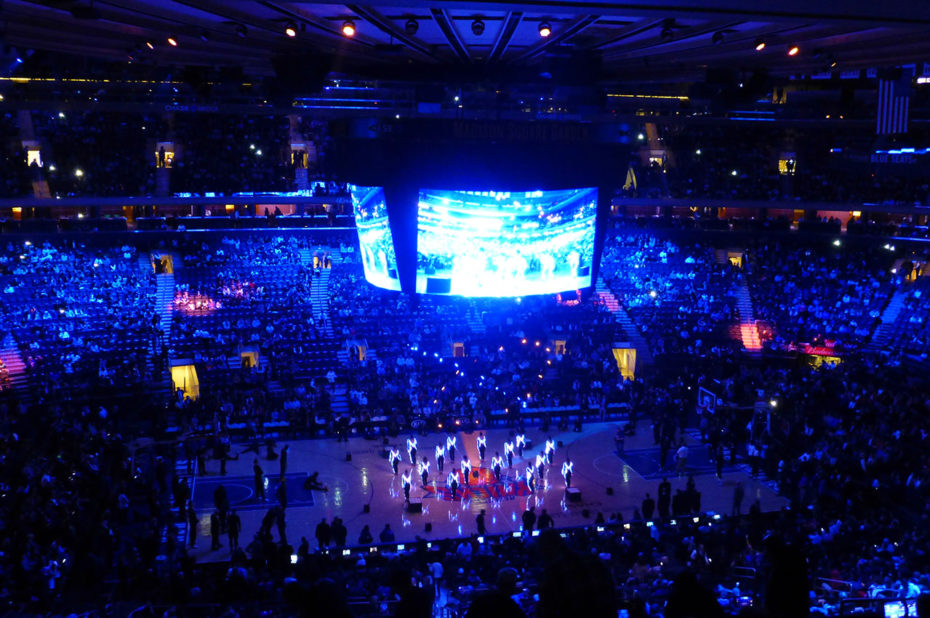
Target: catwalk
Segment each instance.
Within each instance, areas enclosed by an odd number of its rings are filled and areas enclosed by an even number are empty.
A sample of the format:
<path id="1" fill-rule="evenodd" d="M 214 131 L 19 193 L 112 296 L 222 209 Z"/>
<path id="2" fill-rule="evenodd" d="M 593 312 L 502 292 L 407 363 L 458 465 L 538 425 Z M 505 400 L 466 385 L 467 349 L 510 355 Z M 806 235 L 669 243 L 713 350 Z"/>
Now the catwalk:
<path id="1" fill-rule="evenodd" d="M 485 509 L 487 534 L 501 534 L 519 530 L 523 512 L 533 506 L 538 514 L 545 508 L 558 527 L 592 524 L 599 512 L 609 519 L 612 513 L 619 512 L 628 521 L 648 493 L 655 499 L 660 480 L 666 475 L 674 491 L 685 488 L 687 476 L 677 476 L 670 456 L 665 474 L 659 467 L 659 449 L 652 444 L 652 433 L 647 423 L 640 423 L 635 436 L 626 438 L 623 458 L 617 455 L 615 441 L 617 423 L 591 423 L 580 432 L 542 432 L 536 427 L 525 432 L 530 447 L 513 457 L 513 465 L 508 467 L 504 449 L 509 429 L 487 430 L 487 449 L 482 463 L 477 445 L 478 433 L 458 433 L 455 460 L 446 452 L 443 473 L 438 472 L 434 448 L 447 434 L 418 435 L 418 464 L 426 456 L 430 465 L 425 486 L 418 467 L 411 464 L 404 433 L 389 440 L 389 448 L 399 451 L 402 458 L 395 476 L 381 440 L 350 439 L 348 444 L 331 440 L 278 441 L 278 450 L 290 444 L 287 470 L 282 482 L 278 460 L 265 460 L 263 448 L 257 460 L 264 471 L 265 501 L 256 496 L 252 465 L 255 453 L 245 453 L 227 464 L 227 476 L 220 476 L 218 461 L 208 461 L 206 474 L 194 479 L 193 499 L 199 520 L 195 554 L 200 561 L 226 560 L 230 554 L 224 534 L 222 549 L 210 551 L 209 523 L 215 489 L 221 484 L 242 521 L 241 546 L 249 544 L 267 510 L 277 504 L 277 487 L 284 482 L 287 496 L 286 525 L 287 541 L 296 547 L 304 536 L 315 546 L 314 531 L 321 519 L 341 518 L 348 529 L 348 545 L 355 545 L 363 526 L 367 524 L 376 541 L 387 523 L 399 544 L 420 537 L 430 540 L 475 534 L 477 515 Z M 758 498 L 763 511 L 777 510 L 788 504 L 768 484 L 750 478 L 747 467 L 725 468 L 722 482 L 717 480 L 704 448 L 693 438 L 689 438 L 688 472 L 694 475 L 703 510 L 730 514 L 736 482 L 744 483 L 743 513 Z M 527 483 L 527 470 L 543 452 L 547 437 L 557 444 L 551 463 L 533 483 Z M 562 466 L 568 457 L 573 464 L 571 485 L 581 492 L 580 502 L 567 501 Z M 409 471 L 411 480 L 410 501 L 422 503 L 422 513 L 406 512 L 402 477 Z M 307 490 L 306 479 L 315 471 L 324 489 Z M 466 485 L 461 465 L 463 456 L 467 456 L 473 471 Z M 499 453 L 503 460 L 499 481 L 491 461 Z M 458 484 L 453 501 L 450 483 L 450 472 Z M 234 444 L 233 453 L 245 450 Z"/>

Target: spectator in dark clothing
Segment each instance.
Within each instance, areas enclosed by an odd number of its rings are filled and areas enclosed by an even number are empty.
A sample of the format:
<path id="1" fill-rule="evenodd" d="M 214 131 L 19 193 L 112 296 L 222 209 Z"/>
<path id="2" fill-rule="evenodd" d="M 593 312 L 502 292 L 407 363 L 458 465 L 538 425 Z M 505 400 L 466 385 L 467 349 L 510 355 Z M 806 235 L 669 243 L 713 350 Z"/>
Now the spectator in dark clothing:
<path id="1" fill-rule="evenodd" d="M 497 577 L 496 587 L 492 590 L 477 595 L 472 602 L 464 618 L 525 618 L 526 615 L 520 606 L 511 597 L 516 593 L 517 571 L 509 567 L 500 570 Z"/>
<path id="2" fill-rule="evenodd" d="M 332 531 L 331 527 L 324 517 L 321 522 L 316 526 L 315 535 L 318 542 L 319 548 L 321 550 L 325 549 L 330 543 L 332 536 Z"/>
<path id="3" fill-rule="evenodd" d="M 645 520 L 650 521 L 653 517 L 653 513 L 655 509 L 655 501 L 651 497 L 649 493 L 647 493 L 645 498 L 642 503 L 642 515 Z"/>

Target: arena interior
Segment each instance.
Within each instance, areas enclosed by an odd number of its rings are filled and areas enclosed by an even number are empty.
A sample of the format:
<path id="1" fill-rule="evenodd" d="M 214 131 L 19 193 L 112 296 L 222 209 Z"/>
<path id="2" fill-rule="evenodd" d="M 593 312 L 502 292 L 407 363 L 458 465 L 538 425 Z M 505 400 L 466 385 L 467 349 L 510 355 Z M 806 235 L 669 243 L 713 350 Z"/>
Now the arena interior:
<path id="1" fill-rule="evenodd" d="M 900 0 L 624 2 L 369 2 L 364 5 L 266 0 L 5 0 L 0 7 L 0 609 L 9 616 L 152 617 L 687 618 L 930 617 L 930 301 L 930 36 L 930 7 Z"/>

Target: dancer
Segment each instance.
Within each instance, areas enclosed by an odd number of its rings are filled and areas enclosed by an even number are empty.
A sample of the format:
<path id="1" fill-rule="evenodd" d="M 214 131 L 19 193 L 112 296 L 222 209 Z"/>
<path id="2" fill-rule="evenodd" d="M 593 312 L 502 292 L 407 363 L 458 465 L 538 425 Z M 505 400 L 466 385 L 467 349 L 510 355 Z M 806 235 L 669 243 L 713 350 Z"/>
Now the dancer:
<path id="1" fill-rule="evenodd" d="M 499 453 L 495 453 L 495 455 L 491 461 L 491 465 L 498 483 L 501 481 L 501 475 L 503 464 L 503 460 Z"/>
<path id="2" fill-rule="evenodd" d="M 571 488 L 571 483 L 573 468 L 573 464 L 570 459 L 566 459 L 562 467 L 562 474 L 567 488 Z"/>
<path id="3" fill-rule="evenodd" d="M 399 468 L 399 464 L 401 460 L 401 456 L 398 449 L 391 449 L 389 456 L 389 460 L 392 466 L 394 476 L 398 475 Z"/>
<path id="4" fill-rule="evenodd" d="M 512 469 L 513 463 L 513 459 L 515 446 L 512 440 L 507 440 L 504 445 L 505 456 L 507 460 L 507 467 Z"/>
<path id="5" fill-rule="evenodd" d="M 445 447 L 441 444 L 437 444 L 435 448 L 435 456 L 437 463 L 437 468 L 439 473 L 444 473 L 444 461 Z"/>

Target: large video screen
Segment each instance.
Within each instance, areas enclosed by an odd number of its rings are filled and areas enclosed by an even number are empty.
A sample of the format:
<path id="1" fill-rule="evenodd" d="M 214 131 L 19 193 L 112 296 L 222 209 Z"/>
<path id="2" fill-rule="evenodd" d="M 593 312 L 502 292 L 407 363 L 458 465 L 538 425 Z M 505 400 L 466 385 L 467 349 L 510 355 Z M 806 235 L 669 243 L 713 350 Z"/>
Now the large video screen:
<path id="1" fill-rule="evenodd" d="M 392 234 L 390 229 L 383 187 L 366 187 L 349 185 L 359 239 L 360 250 L 366 279 L 371 284 L 382 288 L 399 291 L 400 287 Z"/>
<path id="2" fill-rule="evenodd" d="M 482 297 L 510 297 L 552 293 L 589 287 L 592 283 L 597 197 L 596 187 L 570 190 L 534 191 L 529 192 L 420 190 L 418 212 L 417 292 Z"/>

